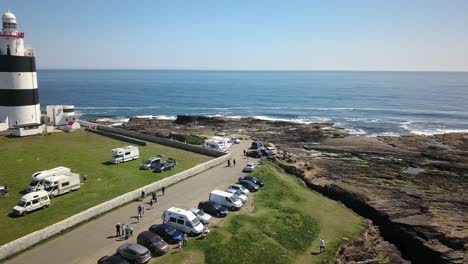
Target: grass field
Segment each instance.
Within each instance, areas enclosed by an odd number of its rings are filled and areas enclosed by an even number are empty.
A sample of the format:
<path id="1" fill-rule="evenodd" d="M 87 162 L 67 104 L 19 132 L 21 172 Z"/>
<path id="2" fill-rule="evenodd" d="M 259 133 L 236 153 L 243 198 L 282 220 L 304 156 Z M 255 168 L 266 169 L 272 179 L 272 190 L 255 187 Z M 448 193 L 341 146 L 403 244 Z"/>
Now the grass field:
<path id="1" fill-rule="evenodd" d="M 12 138 L 0 137 L 0 185 L 8 185 L 10 192 L 8 197 L 0 199 L 0 225 L 2 229 L 0 240 L 1 245 L 66 218 L 93 206 L 140 187 L 187 169 L 211 159 L 211 157 L 204 156 L 181 150 L 150 143 L 145 147 L 140 146 L 140 159 L 116 165 L 109 165 L 105 164 L 111 159 L 111 149 L 128 145 L 129 143 L 116 140 L 86 132 L 76 132 L 74 133 L 55 133 L 45 136 L 38 136 L 23 138 Z M 37 171 L 53 168 L 59 166 L 70 167 L 74 173 L 88 173 L 88 179 L 79 191 L 54 198 L 49 208 L 34 212 L 24 217 L 14 218 L 9 216 L 13 207 L 19 200 L 30 181 L 32 174 Z M 164 158 L 173 157 L 177 159 L 177 166 L 171 171 L 156 174 L 151 171 L 142 171 L 138 169 L 142 160 L 163 153 Z"/>
<path id="2" fill-rule="evenodd" d="M 338 203 L 308 189 L 294 177 L 281 173 L 280 169 L 268 162 L 260 167 L 254 174 L 265 180 L 265 186 L 254 197 L 254 212 L 243 212 L 239 214 L 228 216 L 221 224 L 212 227 L 212 231 L 205 240 L 191 239 L 188 247 L 181 250 L 174 249 L 167 255 L 157 260 L 167 263 L 296 263 L 333 263 L 336 251 L 342 244 L 342 237 L 347 237 L 351 241 L 359 237 L 365 229 L 363 220 L 351 211 Z M 319 254 L 319 238 L 325 239 L 327 243 L 326 252 Z"/>

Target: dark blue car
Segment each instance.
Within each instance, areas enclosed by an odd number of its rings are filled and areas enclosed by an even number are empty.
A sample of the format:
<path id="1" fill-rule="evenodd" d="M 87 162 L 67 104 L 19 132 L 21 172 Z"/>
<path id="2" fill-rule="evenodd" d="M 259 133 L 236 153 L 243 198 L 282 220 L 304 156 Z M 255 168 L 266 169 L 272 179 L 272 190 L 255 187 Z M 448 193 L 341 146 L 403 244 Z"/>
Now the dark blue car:
<path id="1" fill-rule="evenodd" d="M 175 163 L 169 162 L 163 162 L 165 163 L 161 163 L 155 168 L 154 172 L 162 172 L 170 170 L 175 166 Z"/>
<path id="2" fill-rule="evenodd" d="M 178 231 L 174 228 L 166 224 L 155 224 L 150 227 L 149 230 L 155 233 L 165 240 L 168 243 L 173 244 L 177 243 L 183 239 L 183 233 L 182 233 Z"/>

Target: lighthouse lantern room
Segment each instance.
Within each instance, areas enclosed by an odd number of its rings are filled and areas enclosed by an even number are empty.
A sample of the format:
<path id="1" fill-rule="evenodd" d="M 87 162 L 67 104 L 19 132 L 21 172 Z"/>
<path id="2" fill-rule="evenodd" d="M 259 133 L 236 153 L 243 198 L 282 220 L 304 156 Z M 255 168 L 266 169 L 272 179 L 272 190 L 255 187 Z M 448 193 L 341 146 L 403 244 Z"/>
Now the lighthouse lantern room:
<path id="1" fill-rule="evenodd" d="M 41 116 L 38 93 L 37 79 L 34 50 L 24 47 L 24 33 L 17 30 L 17 23 L 16 18 L 9 10 L 2 15 L 2 30 L 0 33 L 0 131 L 11 128 L 33 130 L 39 126 L 41 121 Z"/>

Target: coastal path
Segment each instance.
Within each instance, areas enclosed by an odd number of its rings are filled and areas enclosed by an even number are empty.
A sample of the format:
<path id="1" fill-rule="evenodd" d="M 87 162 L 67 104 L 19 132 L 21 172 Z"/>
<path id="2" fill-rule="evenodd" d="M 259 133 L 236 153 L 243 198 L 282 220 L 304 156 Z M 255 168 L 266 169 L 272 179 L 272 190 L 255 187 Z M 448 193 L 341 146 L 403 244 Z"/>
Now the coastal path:
<path id="1" fill-rule="evenodd" d="M 100 257 L 114 254 L 117 247 L 125 243 L 135 243 L 137 234 L 146 230 L 153 224 L 162 223 L 161 216 L 164 210 L 173 206 L 182 208 L 197 207 L 199 201 L 207 200 L 211 191 L 215 189 L 225 190 L 228 185 L 237 181 L 238 177 L 242 176 L 242 169 L 249 162 L 258 162 L 252 159 L 243 157 L 243 150 L 250 146 L 250 141 L 242 141 L 241 144 L 233 145 L 231 152 L 232 158 L 236 160 L 236 165 L 229 167 L 224 163 L 167 188 L 164 196 L 158 191 L 158 200 L 152 209 L 148 209 L 149 196 L 145 200 L 144 207 L 146 208 L 144 216 L 137 224 L 137 206 L 143 202 L 133 202 L 110 212 L 89 222 L 85 223 L 71 231 L 34 247 L 6 262 L 10 264 L 17 264 L 32 263 L 39 264 L 62 263 L 96 263 Z M 131 225 L 134 229 L 134 237 L 122 241 L 115 237 L 115 226 L 117 222 Z"/>

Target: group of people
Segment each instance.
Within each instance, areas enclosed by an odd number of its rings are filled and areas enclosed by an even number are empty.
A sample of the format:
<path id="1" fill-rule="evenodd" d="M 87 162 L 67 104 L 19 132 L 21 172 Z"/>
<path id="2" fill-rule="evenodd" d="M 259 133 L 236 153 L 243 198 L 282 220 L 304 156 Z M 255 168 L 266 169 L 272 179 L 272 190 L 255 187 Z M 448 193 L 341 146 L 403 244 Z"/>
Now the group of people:
<path id="1" fill-rule="evenodd" d="M 227 166 L 230 167 L 231 165 L 231 161 L 229 158 L 227 161 Z M 234 159 L 233 158 L 232 162 L 235 167 L 236 164 L 236 160 Z"/>
<path id="2" fill-rule="evenodd" d="M 116 229 L 116 237 L 123 237 L 124 239 L 128 239 L 128 238 L 133 236 L 133 232 L 134 230 L 130 225 L 123 223 L 124 224 L 117 223 L 115 227 Z"/>
<path id="3" fill-rule="evenodd" d="M 130 225 L 117 223 L 115 227 L 116 231 L 116 237 L 123 237 L 126 239 L 133 236 L 133 229 Z M 136 217 L 139 223 L 141 217 L 143 217 L 145 213 L 145 209 L 143 204 L 139 204 L 137 208 L 137 217 Z M 157 203 L 158 198 L 156 192 L 152 192 L 151 195 L 151 199 L 149 203 L 150 205 L 150 209 L 152 208 L 155 203 Z M 143 201 L 146 196 L 146 194 L 144 190 L 142 190 L 141 195 L 141 201 Z M 165 193 L 165 187 L 160 188 L 163 196 Z"/>

